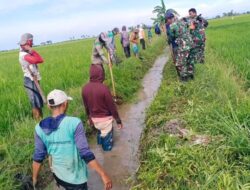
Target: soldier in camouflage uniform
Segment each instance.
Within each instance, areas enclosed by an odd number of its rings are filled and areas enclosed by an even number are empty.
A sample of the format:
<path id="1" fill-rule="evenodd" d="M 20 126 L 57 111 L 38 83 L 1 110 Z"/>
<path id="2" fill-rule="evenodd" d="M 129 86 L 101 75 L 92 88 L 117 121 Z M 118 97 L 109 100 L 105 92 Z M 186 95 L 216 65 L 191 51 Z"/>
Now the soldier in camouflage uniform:
<path id="1" fill-rule="evenodd" d="M 169 33 L 170 40 L 171 39 L 175 39 L 175 41 L 177 45 L 176 62 L 176 66 L 178 70 L 180 78 L 180 80 L 184 82 L 188 81 L 189 78 L 193 78 L 193 74 L 194 68 L 189 59 L 190 59 L 190 50 L 192 49 L 193 43 L 188 26 L 188 24 L 185 19 L 178 20 L 172 13 L 167 13 L 166 16 L 167 23 L 170 24 Z"/>
<path id="2" fill-rule="evenodd" d="M 205 57 L 204 53 L 205 49 L 205 44 L 206 40 L 205 29 L 208 25 L 208 21 L 199 15 L 197 17 L 197 13 L 196 9 L 192 8 L 189 11 L 189 16 L 190 32 L 192 36 L 195 46 L 194 51 L 191 53 L 195 55 L 194 56 L 197 63 L 204 63 L 205 61 Z"/>

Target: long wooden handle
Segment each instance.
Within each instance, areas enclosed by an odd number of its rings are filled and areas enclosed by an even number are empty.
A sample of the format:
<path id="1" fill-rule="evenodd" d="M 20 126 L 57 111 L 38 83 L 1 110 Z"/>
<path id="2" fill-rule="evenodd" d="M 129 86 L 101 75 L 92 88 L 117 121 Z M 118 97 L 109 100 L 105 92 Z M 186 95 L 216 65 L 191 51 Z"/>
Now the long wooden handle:
<path id="1" fill-rule="evenodd" d="M 43 102 L 45 105 L 47 103 L 46 98 L 43 92 L 37 79 L 33 78 L 35 84 L 38 90 L 40 95 L 41 95 Z"/>
<path id="2" fill-rule="evenodd" d="M 112 84 L 113 92 L 114 97 L 116 97 L 115 83 L 114 80 L 112 68 L 111 58 L 109 52 L 108 53 L 109 68 L 111 77 Z"/>
<path id="3" fill-rule="evenodd" d="M 33 77 L 33 80 L 38 90 L 39 94 L 40 94 L 44 104 L 46 104 L 47 103 L 46 98 L 43 92 L 37 79 Z M 30 68 L 29 69 L 29 64 L 27 68 L 31 75 L 32 77 L 32 72 Z"/>

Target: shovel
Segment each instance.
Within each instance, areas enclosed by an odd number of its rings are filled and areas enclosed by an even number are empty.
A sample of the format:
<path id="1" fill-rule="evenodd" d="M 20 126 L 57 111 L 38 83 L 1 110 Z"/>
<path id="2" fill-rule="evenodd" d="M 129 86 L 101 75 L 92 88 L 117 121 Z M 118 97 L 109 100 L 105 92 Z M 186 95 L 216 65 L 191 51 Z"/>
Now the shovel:
<path id="1" fill-rule="evenodd" d="M 33 78 L 35 84 L 39 92 L 39 94 L 40 94 L 44 104 L 47 104 L 47 102 L 44 94 L 37 79 L 35 78 Z"/>
<path id="2" fill-rule="evenodd" d="M 33 76 L 33 80 L 35 84 L 42 99 L 44 104 L 47 104 L 47 102 L 44 94 L 37 79 L 34 77 Z M 30 68 L 28 67 L 30 66 L 27 67 L 32 77 L 32 72 Z"/>
<path id="3" fill-rule="evenodd" d="M 113 74 L 112 67 L 112 63 L 110 54 L 108 51 L 108 56 L 109 66 L 110 74 L 112 83 L 112 87 L 113 91 L 114 100 L 116 103 L 116 92 L 114 79 Z"/>
<path id="4" fill-rule="evenodd" d="M 121 103 L 122 105 L 123 100 L 122 102 L 122 98 L 117 96 L 115 86 L 114 78 L 112 68 L 112 63 L 110 54 L 108 51 L 108 57 L 109 67 L 110 73 L 112 84 L 113 94 L 113 98 L 116 104 L 120 105 Z"/>

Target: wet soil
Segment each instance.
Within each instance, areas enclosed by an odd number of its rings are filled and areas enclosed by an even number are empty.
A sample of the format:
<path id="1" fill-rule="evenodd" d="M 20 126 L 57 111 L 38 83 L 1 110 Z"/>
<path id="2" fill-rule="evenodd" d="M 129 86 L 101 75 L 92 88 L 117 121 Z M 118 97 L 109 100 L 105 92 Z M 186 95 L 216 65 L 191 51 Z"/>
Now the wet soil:
<path id="1" fill-rule="evenodd" d="M 145 76 L 142 82 L 143 87 L 138 93 L 138 98 L 136 102 L 131 104 L 126 104 L 119 107 L 119 113 L 124 125 L 124 129 L 119 130 L 115 127 L 114 134 L 114 146 L 111 152 L 103 152 L 101 147 L 98 145 L 96 145 L 96 139 L 90 144 L 91 150 L 94 152 L 97 159 L 107 172 L 112 179 L 113 183 L 113 190 L 126 190 L 130 189 L 131 181 L 133 181 L 133 177 L 139 166 L 138 155 L 138 150 L 140 138 L 142 132 L 144 127 L 145 115 L 146 109 L 147 109 L 157 93 L 158 89 L 160 86 L 162 79 L 162 74 L 164 67 L 168 60 L 166 51 L 165 53 L 158 57 L 153 66 Z M 103 186 L 102 182 L 100 178 L 96 172 L 90 170 L 90 176 L 88 184 L 90 190 L 102 190 Z"/>

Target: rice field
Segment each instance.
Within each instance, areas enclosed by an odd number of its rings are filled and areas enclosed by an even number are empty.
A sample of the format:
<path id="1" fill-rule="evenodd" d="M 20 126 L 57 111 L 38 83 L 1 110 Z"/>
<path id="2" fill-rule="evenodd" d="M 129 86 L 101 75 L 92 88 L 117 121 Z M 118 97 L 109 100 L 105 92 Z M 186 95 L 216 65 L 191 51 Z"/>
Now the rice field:
<path id="1" fill-rule="evenodd" d="M 196 70 L 196 76 L 195 80 L 187 84 L 183 84 L 177 81 L 176 72 L 172 62 L 170 61 L 165 68 L 164 77 L 161 87 L 157 96 L 147 113 L 146 128 L 145 133 L 141 141 L 141 165 L 137 174 L 138 183 L 133 189 L 171 190 L 175 189 L 186 190 L 191 190 L 200 189 L 207 190 L 211 189 L 244 190 L 250 189 L 250 99 L 249 88 L 250 56 L 249 52 L 250 48 L 250 14 L 232 18 L 224 18 L 216 20 L 211 20 L 207 32 L 206 65 L 197 65 Z M 183 130 L 173 131 L 170 126 L 176 126 Z M 199 137 L 203 137 L 207 141 L 194 141 Z"/>
<path id="2" fill-rule="evenodd" d="M 206 65 L 197 65 L 195 80 L 185 85 L 177 81 L 175 68 L 171 60 L 166 66 L 164 72 L 164 79 L 158 94 L 156 98 L 147 112 L 146 129 L 141 141 L 141 164 L 137 174 L 138 183 L 132 189 L 168 190 L 179 189 L 183 190 L 208 189 L 246 190 L 250 188 L 250 90 L 250 56 L 249 52 L 250 46 L 250 15 L 211 20 L 207 32 Z M 15 178 L 15 174 L 30 175 L 33 149 L 34 147 L 33 136 L 35 121 L 31 118 L 29 102 L 23 86 L 23 75 L 18 60 L 18 50 L 0 53 L 0 160 L 0 189 L 9 190 L 20 189 L 20 184 Z M 75 100 L 70 104 L 69 115 L 80 117 L 85 123 L 85 115 L 80 94 L 81 88 L 88 80 L 88 73 L 93 42 L 92 39 L 60 43 L 36 48 L 46 62 L 40 66 L 42 77 L 41 85 L 46 94 L 54 88 L 65 90 Z M 134 58 L 125 59 L 118 39 L 117 41 L 118 57 L 123 60 L 121 64 L 113 67 L 118 95 L 123 97 L 124 101 L 131 101 L 137 91 L 141 86 L 140 80 L 153 63 L 155 58 L 161 53 L 166 43 L 165 38 L 154 37 L 152 45 L 141 54 L 142 60 Z M 177 120 L 178 125 L 188 131 L 188 135 L 180 137 L 169 133 L 167 126 Z M 194 143 L 194 137 L 203 136 L 207 139 L 206 143 Z M 107 77 L 106 84 L 112 86 L 107 68 L 106 69 Z M 44 107 L 44 116 L 49 116 L 48 110 Z M 47 180 L 44 170 L 40 178 Z M 90 132 L 89 127 L 86 132 Z"/>
<path id="3" fill-rule="evenodd" d="M 31 176 L 31 169 L 32 157 L 34 146 L 33 135 L 36 122 L 31 117 L 31 110 L 25 90 L 23 86 L 23 75 L 18 60 L 18 51 L 0 53 L 0 87 L 1 91 L 0 96 L 0 163 L 0 189 L 9 190 L 20 189 L 20 185 L 15 178 L 16 174 Z M 74 98 L 69 107 L 68 114 L 79 117 L 85 122 L 85 115 L 81 98 L 81 88 L 89 79 L 89 72 L 90 60 L 94 39 L 88 39 L 61 43 L 52 45 L 39 47 L 35 48 L 42 56 L 46 62 L 39 67 L 42 77 L 41 85 L 46 94 L 55 88 L 65 90 L 68 94 Z M 155 58 L 161 53 L 165 45 L 165 40 L 162 38 L 155 37 L 152 44 L 145 51 L 141 53 L 142 60 L 133 57 L 126 60 L 117 38 L 118 57 L 123 60 L 121 64 L 113 67 L 114 76 L 116 84 L 116 90 L 118 95 L 122 97 L 124 101 L 130 101 L 141 86 L 140 81 L 144 75 L 153 63 Z M 111 83 L 109 73 L 105 65 L 107 80 L 104 82 L 111 87 Z M 45 106 L 44 111 L 44 117 L 49 115 L 47 108 Z M 86 132 L 90 132 L 89 127 Z M 44 173 L 41 174 L 42 180 Z"/>

